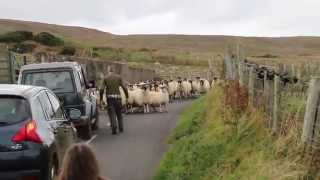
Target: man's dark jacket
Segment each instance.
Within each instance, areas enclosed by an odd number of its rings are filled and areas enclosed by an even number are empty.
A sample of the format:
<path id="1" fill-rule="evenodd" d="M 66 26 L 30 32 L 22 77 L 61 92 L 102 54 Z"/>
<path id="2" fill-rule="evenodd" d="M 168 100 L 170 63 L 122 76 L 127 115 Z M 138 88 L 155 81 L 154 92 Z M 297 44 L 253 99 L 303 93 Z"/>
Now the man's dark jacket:
<path id="1" fill-rule="evenodd" d="M 128 91 L 124 84 L 122 79 L 121 76 L 114 74 L 110 74 L 112 75 L 108 75 L 103 81 L 102 91 L 103 90 L 107 91 L 106 92 L 106 95 L 120 95 L 120 92 L 119 87 L 122 87 L 127 98 L 128 96 Z"/>

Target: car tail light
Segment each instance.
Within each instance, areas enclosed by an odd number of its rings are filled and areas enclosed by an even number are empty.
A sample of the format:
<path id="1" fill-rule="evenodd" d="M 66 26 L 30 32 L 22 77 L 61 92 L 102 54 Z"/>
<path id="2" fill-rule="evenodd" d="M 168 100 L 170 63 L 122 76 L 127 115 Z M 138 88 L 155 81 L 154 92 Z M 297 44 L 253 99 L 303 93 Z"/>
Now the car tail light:
<path id="1" fill-rule="evenodd" d="M 32 121 L 27 122 L 24 127 L 22 127 L 19 131 L 12 139 L 12 141 L 17 143 L 25 141 L 29 141 L 37 143 L 42 143 L 42 141 L 39 136 L 37 132 L 37 125 L 35 121 L 34 120 L 30 120 Z"/>

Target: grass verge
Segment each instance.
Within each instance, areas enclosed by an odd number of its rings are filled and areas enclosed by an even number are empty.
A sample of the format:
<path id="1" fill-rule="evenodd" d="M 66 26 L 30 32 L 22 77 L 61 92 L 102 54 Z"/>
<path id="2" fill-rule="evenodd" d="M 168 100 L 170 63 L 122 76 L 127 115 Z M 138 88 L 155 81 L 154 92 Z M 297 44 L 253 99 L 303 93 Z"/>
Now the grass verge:
<path id="1" fill-rule="evenodd" d="M 244 180 L 257 179 L 301 179 L 306 177 L 307 171 L 300 155 L 299 142 L 293 134 L 289 132 L 287 136 L 277 138 L 270 135 L 270 134 L 264 126 L 265 119 L 263 113 L 252 110 L 249 108 L 245 110 L 239 115 L 235 115 L 233 110 L 225 104 L 226 94 L 222 87 L 216 88 L 204 98 L 200 98 L 188 109 L 182 115 L 178 126 L 170 137 L 169 142 L 172 146 L 163 159 L 157 172 L 154 178 L 156 180 L 186 180 L 201 179 L 205 180 L 224 179 Z"/>

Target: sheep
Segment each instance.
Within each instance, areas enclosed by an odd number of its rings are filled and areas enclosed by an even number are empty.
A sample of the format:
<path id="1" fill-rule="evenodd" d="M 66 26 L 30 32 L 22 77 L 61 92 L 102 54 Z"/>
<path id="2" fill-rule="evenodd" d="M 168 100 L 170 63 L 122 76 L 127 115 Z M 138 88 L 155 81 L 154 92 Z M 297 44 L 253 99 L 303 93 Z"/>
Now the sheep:
<path id="1" fill-rule="evenodd" d="M 216 85 L 217 85 L 221 83 L 219 79 L 216 77 L 214 77 L 211 84 L 211 88 L 212 88 Z"/>
<path id="2" fill-rule="evenodd" d="M 170 80 L 170 82 L 168 84 L 168 91 L 170 99 L 171 100 L 173 100 L 176 96 L 178 89 L 179 84 L 178 83 L 177 81 Z"/>
<path id="3" fill-rule="evenodd" d="M 186 79 L 184 80 L 183 80 L 181 84 L 183 96 L 185 98 L 190 97 L 191 89 L 192 91 L 192 86 L 190 82 Z"/>
<path id="4" fill-rule="evenodd" d="M 195 95 L 199 95 L 199 94 L 201 90 L 200 81 L 198 80 L 194 80 L 196 81 L 192 81 L 192 90 L 194 94 Z"/>
<path id="5" fill-rule="evenodd" d="M 151 86 L 150 89 L 150 97 L 149 101 L 150 105 L 154 107 L 159 105 L 161 99 L 161 95 L 160 97 L 159 94 L 158 87 L 157 86 L 153 87 L 156 89 L 151 89 Z"/>
<path id="6" fill-rule="evenodd" d="M 143 92 L 142 98 L 143 96 L 143 103 L 144 113 L 148 113 L 150 112 L 149 107 L 149 106 L 151 103 L 151 96 L 152 94 L 150 90 L 150 87 L 146 85 L 145 84 L 142 88 Z"/>
<path id="7" fill-rule="evenodd" d="M 178 85 L 176 94 L 177 98 L 181 99 L 183 94 L 182 80 L 178 80 L 177 83 L 178 81 Z"/>
<path id="8" fill-rule="evenodd" d="M 132 107 L 134 102 L 134 98 L 135 94 L 134 96 L 135 88 L 134 89 L 133 85 L 129 85 L 128 88 L 128 95 L 127 104 L 131 111 L 132 112 L 133 112 L 133 108 Z"/>
<path id="9" fill-rule="evenodd" d="M 161 88 L 161 90 L 159 90 L 159 86 L 157 85 L 155 85 L 155 90 L 151 90 L 150 93 L 150 105 L 154 107 L 159 107 L 159 111 L 162 112 L 162 106 L 166 106 L 164 107 L 167 108 L 167 104 L 169 100 L 169 96 L 167 90 L 165 88 Z M 167 112 L 167 109 L 166 110 Z"/>
<path id="10" fill-rule="evenodd" d="M 121 98 L 121 102 L 122 106 L 125 106 L 127 102 L 127 99 L 124 91 L 122 87 L 120 85 L 119 89 Z"/>
<path id="11" fill-rule="evenodd" d="M 201 79 L 200 81 L 201 89 L 202 94 L 203 93 L 207 93 L 210 89 L 210 85 L 209 81 L 205 79 Z"/>
<path id="12" fill-rule="evenodd" d="M 143 93 L 142 89 L 141 89 L 136 85 L 130 85 L 128 89 L 128 94 L 129 96 L 127 102 L 130 109 L 131 113 L 133 113 L 133 105 L 142 106 L 143 106 Z"/>
<path id="13" fill-rule="evenodd" d="M 167 87 L 162 86 L 164 87 L 161 87 L 162 93 L 162 97 L 160 105 L 161 103 L 164 107 L 166 112 L 168 112 L 168 106 L 167 108 L 169 101 L 169 94 L 166 88 Z"/>

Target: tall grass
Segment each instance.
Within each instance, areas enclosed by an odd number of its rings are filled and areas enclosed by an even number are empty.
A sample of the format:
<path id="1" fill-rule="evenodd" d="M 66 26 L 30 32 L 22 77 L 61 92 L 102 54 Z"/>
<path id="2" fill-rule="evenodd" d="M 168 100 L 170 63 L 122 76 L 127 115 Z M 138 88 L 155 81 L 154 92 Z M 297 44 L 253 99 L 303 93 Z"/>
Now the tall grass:
<path id="1" fill-rule="evenodd" d="M 305 177 L 307 173 L 307 169 L 299 155 L 300 150 L 293 132 L 278 138 L 271 135 L 265 127 L 265 117 L 263 113 L 249 107 L 242 107 L 242 110 L 234 110 L 231 101 L 241 99 L 240 97 L 232 98 L 228 98 L 231 94 L 236 92 L 229 91 L 223 87 L 217 87 L 204 98 L 198 100 L 182 115 L 178 126 L 168 140 L 173 145 L 163 159 L 159 169 L 154 178 L 156 180 L 185 180 L 202 179 L 206 180 L 223 179 L 242 179 L 246 180 L 267 179 L 301 179 Z M 239 96 L 243 96 L 240 92 Z"/>

